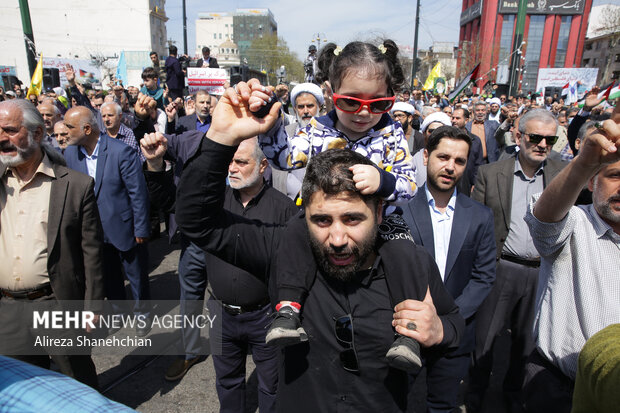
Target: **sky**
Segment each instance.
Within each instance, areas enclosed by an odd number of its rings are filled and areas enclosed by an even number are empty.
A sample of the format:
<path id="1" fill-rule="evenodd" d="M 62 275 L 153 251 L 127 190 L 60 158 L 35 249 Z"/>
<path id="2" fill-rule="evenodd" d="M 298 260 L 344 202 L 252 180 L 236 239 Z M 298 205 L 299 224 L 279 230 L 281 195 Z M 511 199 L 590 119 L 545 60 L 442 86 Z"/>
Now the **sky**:
<path id="1" fill-rule="evenodd" d="M 278 26 L 278 35 L 286 40 L 289 47 L 302 61 L 307 54 L 307 49 L 313 38 L 319 36 L 344 47 L 349 41 L 373 39 L 379 37 L 392 39 L 399 45 L 413 47 L 416 0 L 387 1 L 375 0 L 316 0 L 305 2 L 290 0 L 186 0 L 188 41 L 188 54 L 192 55 L 196 49 L 195 22 L 200 12 L 232 12 L 238 8 L 269 8 L 273 14 Z M 435 41 L 452 42 L 457 46 L 459 33 L 459 22 L 462 5 L 462 0 L 421 0 L 418 49 L 428 49 Z M 165 9 L 168 17 L 167 28 L 168 38 L 175 40 L 179 50 L 183 50 L 182 13 L 182 0 L 166 0 Z M 608 4 L 620 4 L 620 0 L 594 0 L 593 5 Z"/>

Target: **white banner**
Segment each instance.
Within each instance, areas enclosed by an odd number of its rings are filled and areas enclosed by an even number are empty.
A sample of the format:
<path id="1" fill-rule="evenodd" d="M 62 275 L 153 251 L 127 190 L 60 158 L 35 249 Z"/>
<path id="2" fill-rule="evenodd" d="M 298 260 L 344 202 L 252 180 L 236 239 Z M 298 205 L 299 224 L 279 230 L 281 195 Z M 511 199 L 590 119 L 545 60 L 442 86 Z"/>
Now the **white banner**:
<path id="1" fill-rule="evenodd" d="M 561 88 L 568 84 L 577 84 L 577 93 L 581 95 L 595 86 L 599 68 L 540 68 L 538 74 L 536 90 L 540 92 L 544 90 L 545 87 L 557 87 Z"/>
<path id="2" fill-rule="evenodd" d="M 187 70 L 188 88 L 190 94 L 194 94 L 199 90 L 206 90 L 209 94 L 220 95 L 224 94 L 224 84 L 230 81 L 228 72 L 226 69 L 202 68 L 189 67 Z"/>

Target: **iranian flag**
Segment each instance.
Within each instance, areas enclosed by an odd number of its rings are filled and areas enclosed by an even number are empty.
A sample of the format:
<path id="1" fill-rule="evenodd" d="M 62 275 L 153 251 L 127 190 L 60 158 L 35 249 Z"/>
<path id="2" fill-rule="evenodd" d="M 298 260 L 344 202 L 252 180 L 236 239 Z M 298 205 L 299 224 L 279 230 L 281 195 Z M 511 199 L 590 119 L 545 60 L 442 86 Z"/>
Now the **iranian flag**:
<path id="1" fill-rule="evenodd" d="M 451 104 L 457 96 L 468 86 L 470 82 L 474 81 L 477 78 L 480 64 L 477 64 L 455 87 L 448 97 Z"/>

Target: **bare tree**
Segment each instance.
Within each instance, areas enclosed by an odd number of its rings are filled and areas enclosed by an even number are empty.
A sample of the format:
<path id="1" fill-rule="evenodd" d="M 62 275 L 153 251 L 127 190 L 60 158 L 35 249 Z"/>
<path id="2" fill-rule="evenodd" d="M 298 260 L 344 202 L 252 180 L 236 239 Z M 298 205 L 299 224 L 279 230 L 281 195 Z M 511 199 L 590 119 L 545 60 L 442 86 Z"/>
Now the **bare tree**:
<path id="1" fill-rule="evenodd" d="M 620 7 L 607 4 L 600 14 L 600 18 L 597 26 L 593 31 L 594 37 L 603 36 L 607 36 L 603 39 L 608 40 L 607 51 L 607 55 L 605 59 L 602 76 L 601 78 L 603 83 L 607 83 L 610 79 L 610 66 L 613 61 L 613 56 L 612 52 L 620 43 Z"/>

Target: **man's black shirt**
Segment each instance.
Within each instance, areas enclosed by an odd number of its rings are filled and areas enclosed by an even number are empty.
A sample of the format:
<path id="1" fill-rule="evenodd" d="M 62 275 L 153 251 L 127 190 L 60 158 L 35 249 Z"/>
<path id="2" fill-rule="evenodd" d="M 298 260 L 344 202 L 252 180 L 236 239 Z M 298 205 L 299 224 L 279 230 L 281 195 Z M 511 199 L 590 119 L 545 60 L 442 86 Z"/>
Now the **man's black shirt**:
<path id="1" fill-rule="evenodd" d="M 318 273 L 303 309 L 302 324 L 308 334 L 309 342 L 285 349 L 280 370 L 277 406 L 278 411 L 314 412 L 321 411 L 372 411 L 385 412 L 406 410 L 407 374 L 388 367 L 385 355 L 394 340 L 394 332 L 391 325 L 393 310 L 384 273 L 387 267 L 378 259 L 375 263 L 376 270 L 356 280 L 345 283 L 332 280 Z M 283 227 L 252 221 L 224 210 L 227 169 L 236 149 L 204 138 L 198 155 L 187 163 L 178 187 L 176 216 L 181 231 L 200 247 L 255 274 L 262 273 L 278 274 L 273 265 L 278 248 L 294 257 L 295 251 L 286 251 L 286 246 L 279 243 Z M 396 268 L 401 272 L 415 272 L 414 264 L 423 270 L 418 275 L 427 277 L 431 295 L 444 328 L 444 339 L 440 347 L 456 346 L 465 322 L 458 313 L 458 308 L 444 287 L 433 259 L 422 247 L 412 245 L 411 254 L 398 263 L 389 263 L 391 268 Z M 334 336 L 334 319 L 350 313 L 353 319 L 354 343 L 359 363 L 359 374 L 344 371 L 339 354 L 345 349 Z"/>
<path id="2" fill-rule="evenodd" d="M 227 262 L 206 251 L 205 256 L 205 265 L 211 293 L 213 297 L 229 305 L 255 307 L 253 306 L 267 304 L 269 300 L 267 284 L 268 278 L 268 272 L 247 271 L 236 266 L 235 260 Z M 261 190 L 244 208 L 239 196 L 239 192 L 227 186 L 225 192 L 224 208 L 234 214 L 250 219 L 273 224 L 283 224 L 298 211 L 292 200 L 271 187 L 264 184 Z M 171 171 L 154 172 L 150 171 L 144 171 L 151 200 L 168 212 L 173 212 L 175 203 L 175 193 L 176 189 Z M 186 162 L 199 151 L 201 138 L 204 134 L 193 131 L 180 135 L 165 135 L 168 140 L 168 149 L 167 153 L 176 164 L 175 179 L 182 174 L 182 169 Z M 239 255 L 244 253 L 240 250 Z"/>
<path id="3" fill-rule="evenodd" d="M 239 306 L 253 306 L 261 304 L 266 304 L 269 300 L 267 285 L 268 273 L 249 272 L 236 266 L 235 262 L 226 262 L 212 254 L 206 253 L 206 262 L 207 274 L 212 294 L 215 298 L 227 304 Z M 256 196 L 244 207 L 240 200 L 238 191 L 227 186 L 225 198 L 224 208 L 234 214 L 262 222 L 278 224 L 283 224 L 298 211 L 292 200 L 271 187 L 264 185 L 260 193 Z M 240 249 L 237 254 L 244 254 Z"/>

